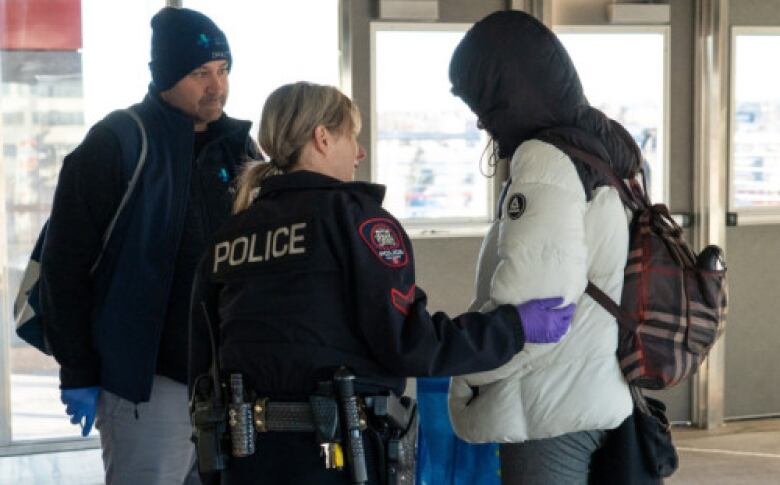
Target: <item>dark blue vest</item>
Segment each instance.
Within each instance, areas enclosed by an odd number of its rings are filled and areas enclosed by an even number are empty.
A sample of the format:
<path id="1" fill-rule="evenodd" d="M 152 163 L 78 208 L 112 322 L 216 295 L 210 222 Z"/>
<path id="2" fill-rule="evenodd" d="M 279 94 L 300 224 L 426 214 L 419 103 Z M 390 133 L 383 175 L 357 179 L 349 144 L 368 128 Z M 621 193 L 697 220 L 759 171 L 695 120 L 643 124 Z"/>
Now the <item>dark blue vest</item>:
<path id="1" fill-rule="evenodd" d="M 180 244 L 191 177 L 194 136 L 193 121 L 181 112 L 170 107 L 153 94 L 148 94 L 143 102 L 132 107 L 144 122 L 148 141 L 147 161 L 131 199 L 119 219 L 103 256 L 104 260 L 95 276 L 95 294 L 93 326 L 93 343 L 100 357 L 100 387 L 134 402 L 148 401 L 151 390 L 161 333 L 164 324 L 177 252 Z M 122 149 L 122 180 L 127 181 L 135 167 L 140 149 L 140 134 L 133 121 L 125 115 L 111 114 L 103 120 L 117 135 Z M 249 123 L 228 120 L 227 129 L 241 132 L 245 146 Z"/>

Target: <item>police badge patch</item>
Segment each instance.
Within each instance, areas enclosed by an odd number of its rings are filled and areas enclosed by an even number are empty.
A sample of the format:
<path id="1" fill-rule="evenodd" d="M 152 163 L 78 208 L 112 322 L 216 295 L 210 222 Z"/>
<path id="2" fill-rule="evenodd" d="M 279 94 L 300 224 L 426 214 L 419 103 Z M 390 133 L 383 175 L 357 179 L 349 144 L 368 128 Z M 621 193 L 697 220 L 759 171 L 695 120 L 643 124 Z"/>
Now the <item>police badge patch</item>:
<path id="1" fill-rule="evenodd" d="M 526 207 L 526 201 L 525 196 L 521 193 L 514 193 L 510 198 L 508 202 L 507 209 L 507 213 L 511 219 L 515 220 L 519 218 L 524 212 Z"/>
<path id="2" fill-rule="evenodd" d="M 373 218 L 367 220 L 360 224 L 359 228 L 359 232 L 362 239 L 367 245 L 375 256 L 386 265 L 395 268 L 405 267 L 408 263 L 408 258 L 406 249 L 400 231 L 395 223 L 389 219 L 381 218 Z"/>

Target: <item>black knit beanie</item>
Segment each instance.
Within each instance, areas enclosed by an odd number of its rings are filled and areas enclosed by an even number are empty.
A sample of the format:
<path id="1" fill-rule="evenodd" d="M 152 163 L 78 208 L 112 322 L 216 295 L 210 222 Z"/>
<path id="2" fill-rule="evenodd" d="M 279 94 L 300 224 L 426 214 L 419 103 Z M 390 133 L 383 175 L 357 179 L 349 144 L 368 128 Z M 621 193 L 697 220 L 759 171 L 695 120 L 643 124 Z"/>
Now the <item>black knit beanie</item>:
<path id="1" fill-rule="evenodd" d="M 152 34 L 150 67 L 153 86 L 159 92 L 167 90 L 200 65 L 214 60 L 226 59 L 230 68 L 232 59 L 228 43 L 224 34 L 211 19 L 196 11 L 184 8 L 164 7 L 151 20 Z"/>

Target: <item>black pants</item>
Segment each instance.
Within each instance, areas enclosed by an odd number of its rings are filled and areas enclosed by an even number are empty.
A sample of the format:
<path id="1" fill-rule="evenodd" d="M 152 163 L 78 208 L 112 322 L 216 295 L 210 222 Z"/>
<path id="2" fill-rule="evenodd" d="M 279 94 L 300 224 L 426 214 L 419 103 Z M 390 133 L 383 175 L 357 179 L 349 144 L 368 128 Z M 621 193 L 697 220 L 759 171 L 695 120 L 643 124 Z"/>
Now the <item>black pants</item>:
<path id="1" fill-rule="evenodd" d="M 269 432 L 259 434 L 255 453 L 251 456 L 243 458 L 230 457 L 228 468 L 222 474 L 222 485 L 260 484 L 265 485 L 297 485 L 306 484 L 329 485 L 352 484 L 348 467 L 341 470 L 325 469 L 324 458 L 320 456 L 320 448 L 313 433 Z M 371 438 L 364 434 L 364 446 L 366 450 L 366 458 L 369 484 L 375 485 L 380 483 L 375 456 L 377 449 Z"/>

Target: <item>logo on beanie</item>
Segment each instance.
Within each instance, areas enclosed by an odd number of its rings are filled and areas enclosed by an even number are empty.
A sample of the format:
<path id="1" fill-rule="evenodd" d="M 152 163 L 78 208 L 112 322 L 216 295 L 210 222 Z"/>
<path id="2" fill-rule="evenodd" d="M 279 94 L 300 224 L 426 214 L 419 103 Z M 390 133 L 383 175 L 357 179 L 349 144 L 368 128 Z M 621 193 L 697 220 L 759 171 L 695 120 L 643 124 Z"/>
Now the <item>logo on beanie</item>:
<path id="1" fill-rule="evenodd" d="M 230 56 L 230 52 L 225 41 L 218 36 L 216 37 L 210 37 L 204 33 L 200 33 L 198 36 L 197 45 L 205 49 L 212 49 L 210 59 L 228 59 Z"/>
<path id="2" fill-rule="evenodd" d="M 521 193 L 516 193 L 511 196 L 509 200 L 507 209 L 507 213 L 511 219 L 515 220 L 519 218 L 524 212 L 526 207 L 526 201 L 525 196 Z"/>
<path id="3" fill-rule="evenodd" d="M 204 33 L 200 33 L 198 38 L 197 45 L 198 45 L 204 48 L 209 48 L 210 46 L 211 41 L 208 36 Z"/>

